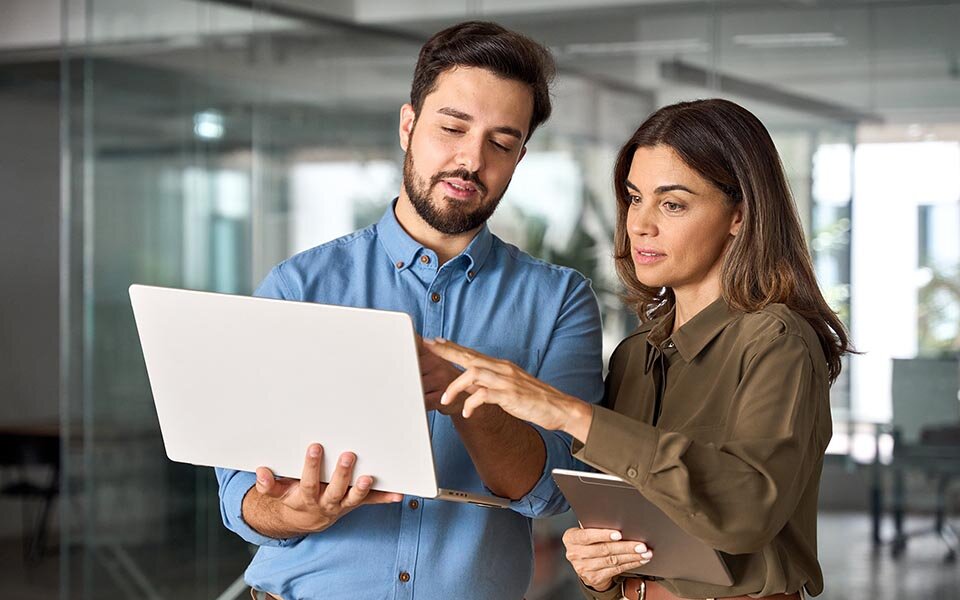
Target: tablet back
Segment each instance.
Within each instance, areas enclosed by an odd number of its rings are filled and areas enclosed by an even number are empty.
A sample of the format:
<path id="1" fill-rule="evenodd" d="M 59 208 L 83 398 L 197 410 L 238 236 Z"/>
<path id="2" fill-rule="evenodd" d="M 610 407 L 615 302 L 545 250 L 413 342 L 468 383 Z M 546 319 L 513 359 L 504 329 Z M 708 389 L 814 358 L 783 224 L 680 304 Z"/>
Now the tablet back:
<path id="1" fill-rule="evenodd" d="M 650 562 L 630 573 L 663 578 L 686 580 L 726 586 L 734 584 L 731 575 L 719 553 L 682 529 L 635 488 L 621 479 L 611 475 L 556 469 L 553 475 L 563 493 L 571 505 L 583 528 L 615 529 L 621 532 L 624 540 L 646 542 L 654 555 Z"/>
<path id="2" fill-rule="evenodd" d="M 375 489 L 427 497 L 438 495 L 412 322 L 405 313 L 400 313 L 135 285 L 129 290 L 167 455 L 173 461 L 251 471 L 267 465 L 276 475 L 300 478 L 307 446 L 316 441 L 324 446 L 321 478 L 326 482 L 341 452 L 351 450 L 359 457 L 353 474 L 373 474 Z"/>

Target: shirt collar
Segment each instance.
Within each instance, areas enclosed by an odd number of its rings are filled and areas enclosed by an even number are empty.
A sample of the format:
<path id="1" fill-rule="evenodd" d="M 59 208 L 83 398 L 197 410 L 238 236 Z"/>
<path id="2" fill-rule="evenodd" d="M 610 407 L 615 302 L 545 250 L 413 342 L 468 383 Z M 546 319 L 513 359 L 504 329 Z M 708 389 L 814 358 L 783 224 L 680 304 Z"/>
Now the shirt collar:
<path id="1" fill-rule="evenodd" d="M 689 362 L 699 355 L 704 348 L 731 323 L 737 318 L 738 313 L 730 308 L 722 297 L 713 302 L 680 327 L 671 337 L 678 351 L 685 361 Z"/>
<path id="2" fill-rule="evenodd" d="M 397 270 L 401 271 L 410 268 L 414 263 L 418 254 L 423 250 L 424 246 L 412 238 L 402 227 L 396 217 L 395 210 L 397 199 L 396 197 L 387 208 L 377 225 L 377 230 L 381 243 Z M 463 266 L 467 280 L 472 281 L 480 270 L 491 252 L 493 236 L 485 223 L 464 251 L 451 262 L 459 260 L 459 264 Z"/>

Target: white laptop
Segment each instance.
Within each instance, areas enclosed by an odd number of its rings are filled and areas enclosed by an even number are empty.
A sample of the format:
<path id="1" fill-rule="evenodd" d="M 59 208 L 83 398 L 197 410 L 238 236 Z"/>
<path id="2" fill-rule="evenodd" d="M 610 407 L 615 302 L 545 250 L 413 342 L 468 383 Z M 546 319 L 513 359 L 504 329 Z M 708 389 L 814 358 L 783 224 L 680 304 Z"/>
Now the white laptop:
<path id="1" fill-rule="evenodd" d="M 307 445 L 317 442 L 324 446 L 321 477 L 326 482 L 342 452 L 353 451 L 358 456 L 353 475 L 373 475 L 374 489 L 423 497 L 474 503 L 494 507 L 508 507 L 508 499 L 438 488 L 420 376 L 412 319 L 405 313 L 219 294 L 132 284 L 129 291 L 167 455 L 173 461 L 251 471 L 264 465 L 280 476 L 300 478 Z"/>

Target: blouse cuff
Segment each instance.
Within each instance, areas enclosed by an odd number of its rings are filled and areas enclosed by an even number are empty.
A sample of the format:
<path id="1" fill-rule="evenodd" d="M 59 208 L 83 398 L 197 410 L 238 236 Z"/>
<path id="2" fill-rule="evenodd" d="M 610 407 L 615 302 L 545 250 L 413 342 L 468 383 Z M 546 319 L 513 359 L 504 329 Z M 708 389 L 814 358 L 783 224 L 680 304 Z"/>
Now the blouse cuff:
<path id="1" fill-rule="evenodd" d="M 609 590 L 603 591 L 598 591 L 588 587 L 581 579 L 579 582 L 581 591 L 587 600 L 621 600 L 622 598 L 620 593 L 621 589 L 620 580 L 619 576 L 615 581 L 615 584 Z"/>
<path id="2" fill-rule="evenodd" d="M 572 448 L 574 456 L 580 460 L 604 472 L 618 476 L 632 484 L 639 489 L 645 484 L 656 452 L 659 440 L 660 431 L 648 424 L 625 416 L 603 407 L 595 406 L 586 444 L 575 440 Z"/>

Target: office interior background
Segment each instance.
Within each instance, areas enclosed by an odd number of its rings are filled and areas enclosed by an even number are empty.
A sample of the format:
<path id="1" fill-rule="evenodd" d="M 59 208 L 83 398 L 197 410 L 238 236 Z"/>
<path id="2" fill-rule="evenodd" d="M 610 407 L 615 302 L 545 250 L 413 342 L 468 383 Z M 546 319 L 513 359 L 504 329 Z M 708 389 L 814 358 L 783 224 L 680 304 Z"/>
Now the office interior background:
<path id="1" fill-rule="evenodd" d="M 213 470 L 169 462 L 165 457 L 127 294 L 133 282 L 249 295 L 271 266 L 290 255 L 376 221 L 399 188 L 402 156 L 397 137 L 398 108 L 406 101 L 418 47 L 433 31 L 468 18 L 493 19 L 548 44 L 558 61 L 554 116 L 535 136 L 491 225 L 495 233 L 538 257 L 577 268 L 592 279 L 603 310 L 606 355 L 636 322 L 621 306 L 610 253 L 615 211 L 611 173 L 616 151 L 644 118 L 660 106 L 684 99 L 722 96 L 742 104 L 762 118 L 778 144 L 805 227 L 822 289 L 863 353 L 850 358 L 831 395 L 835 432 L 822 482 L 820 548 L 828 598 L 956 598 L 960 577 L 950 555 L 960 469 L 960 368 L 960 2 L 930 0 L 594 0 L 0 0 L 0 565 L 1 595 L 13 598 L 184 598 L 228 600 L 244 596 L 240 577 L 252 550 L 221 525 Z M 528 600 L 579 597 L 558 536 L 572 521 L 570 515 L 536 523 L 537 569 Z M 905 536 L 896 535 L 898 506 L 904 513 Z"/>

